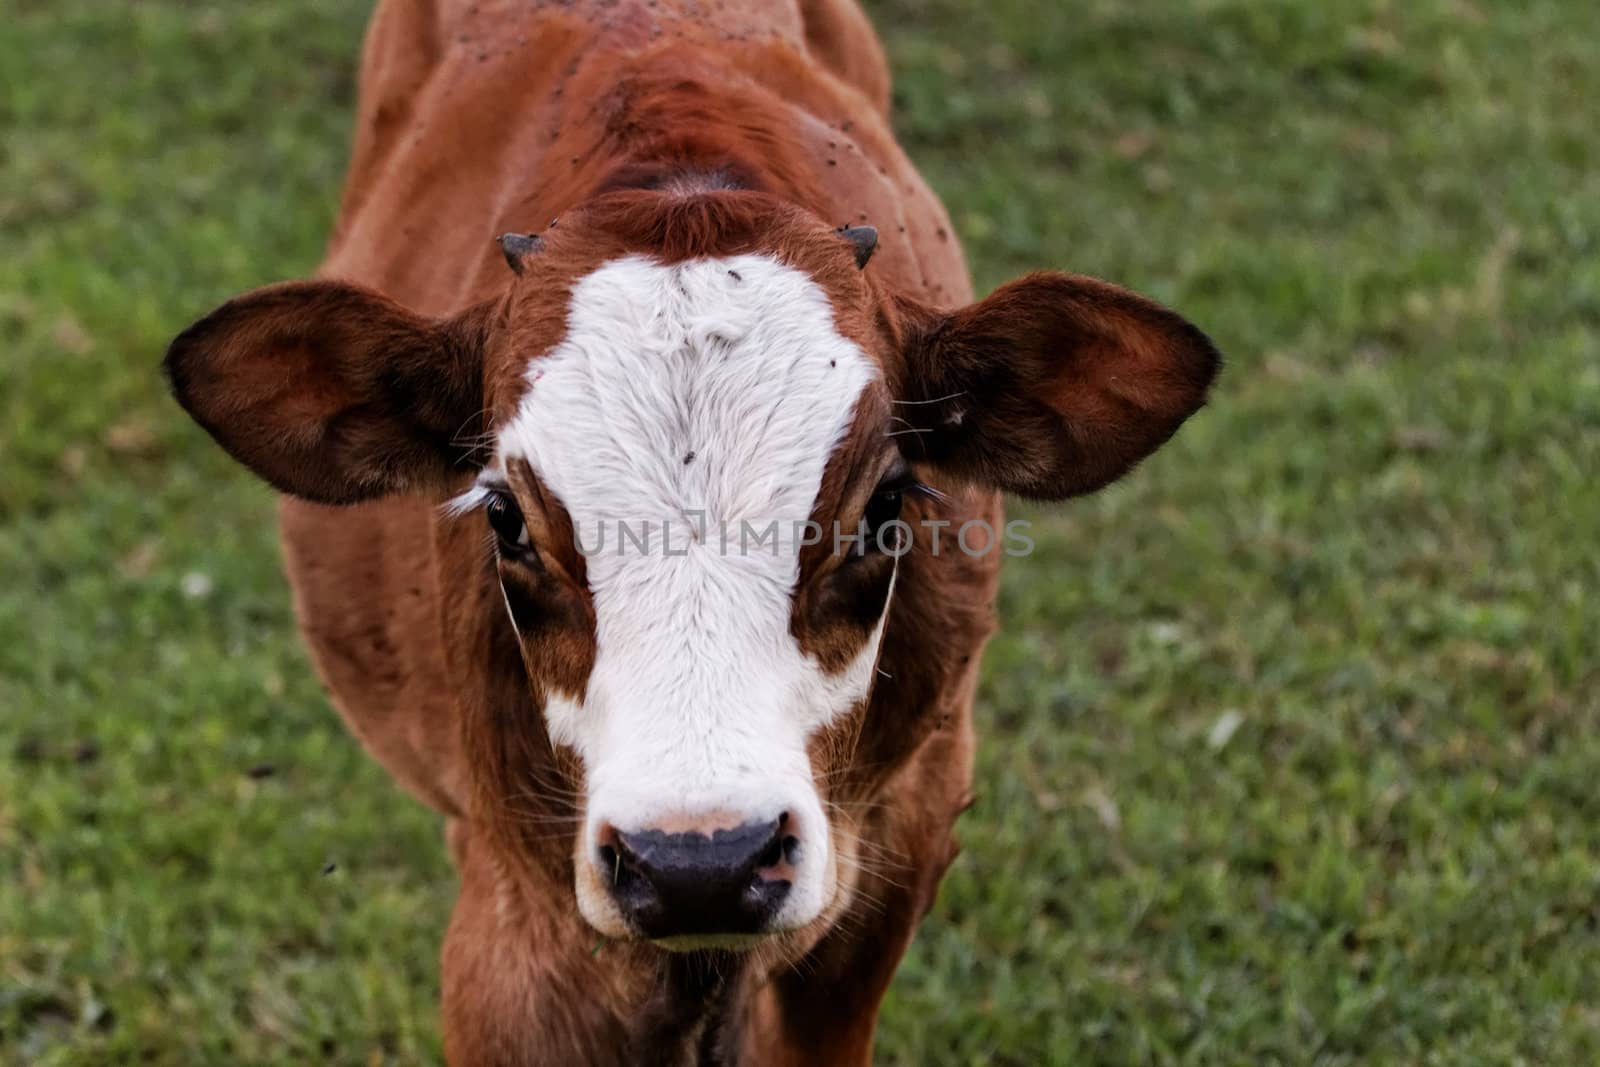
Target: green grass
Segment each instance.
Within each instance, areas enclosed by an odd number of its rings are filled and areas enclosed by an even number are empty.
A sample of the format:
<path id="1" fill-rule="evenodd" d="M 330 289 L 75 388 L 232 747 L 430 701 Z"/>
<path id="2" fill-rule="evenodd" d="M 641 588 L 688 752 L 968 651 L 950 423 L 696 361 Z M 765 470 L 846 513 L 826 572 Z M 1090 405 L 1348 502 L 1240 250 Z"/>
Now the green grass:
<path id="1" fill-rule="evenodd" d="M 1121 487 L 1034 517 L 1040 551 L 1010 567 L 981 698 L 980 805 L 964 822 L 965 849 L 885 1004 L 879 1056 L 887 1064 L 1576 1064 L 1600 1062 L 1600 560 L 1600 7 L 1586 0 L 986 0 L 875 0 L 896 67 L 898 129 L 950 206 L 982 289 L 1036 265 L 1096 272 L 1172 302 L 1208 329 L 1232 359 L 1212 407 Z M 363 757 L 325 704 L 293 635 L 269 493 L 227 462 L 165 397 L 154 367 L 171 333 L 231 293 L 313 268 L 337 204 L 365 3 L 0 0 L 0 1060 L 21 1064 L 402 1063 L 437 1061 L 435 953 L 453 889 L 436 822 Z"/>

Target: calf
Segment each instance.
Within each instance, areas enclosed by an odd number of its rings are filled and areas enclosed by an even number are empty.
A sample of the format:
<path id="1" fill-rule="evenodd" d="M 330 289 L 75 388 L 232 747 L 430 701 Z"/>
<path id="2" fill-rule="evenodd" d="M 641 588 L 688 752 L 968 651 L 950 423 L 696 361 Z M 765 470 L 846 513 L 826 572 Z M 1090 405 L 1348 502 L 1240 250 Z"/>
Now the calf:
<path id="1" fill-rule="evenodd" d="M 445 1045 L 452 1064 L 606 1063 L 849 1064 L 869 1061 L 878 1004 L 955 851 L 951 825 L 970 800 L 973 688 L 1005 540 L 999 492 L 1056 500 L 1105 486 L 1166 440 L 1203 401 L 1219 358 L 1200 331 L 1154 302 L 1087 276 L 1034 273 L 975 303 L 947 216 L 888 132 L 885 60 L 854 0 L 388 1 L 380 5 L 365 45 L 354 158 L 335 236 L 318 280 L 272 286 L 230 300 L 174 340 L 164 364 L 178 401 L 230 453 L 283 493 L 282 538 L 299 621 L 320 675 L 351 730 L 404 787 L 445 815 L 461 883 L 441 957 Z"/>

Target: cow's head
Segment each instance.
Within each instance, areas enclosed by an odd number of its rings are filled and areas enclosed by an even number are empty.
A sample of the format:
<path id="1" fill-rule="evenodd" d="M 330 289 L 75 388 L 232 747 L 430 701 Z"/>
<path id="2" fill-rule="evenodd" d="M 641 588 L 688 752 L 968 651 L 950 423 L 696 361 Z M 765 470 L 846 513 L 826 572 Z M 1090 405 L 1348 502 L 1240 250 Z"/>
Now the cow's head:
<path id="1" fill-rule="evenodd" d="M 896 577 L 901 531 L 882 537 L 924 480 L 1057 499 L 1105 486 L 1162 443 L 1202 402 L 1219 360 L 1205 336 L 1173 312 L 1117 287 L 1077 275 L 1031 274 L 967 308 L 941 312 L 885 288 L 864 265 L 873 248 L 870 231 L 842 232 L 761 194 L 729 191 L 692 197 L 627 191 L 600 198 L 541 234 L 501 242 L 515 271 L 501 295 L 448 319 L 428 319 L 366 289 L 325 280 L 272 287 L 234 299 L 175 340 L 166 363 L 178 400 L 231 453 L 283 492 L 339 505 L 404 491 L 454 497 L 445 522 L 487 522 L 483 553 L 523 652 L 524 670 L 578 816 L 573 855 L 577 903 L 600 932 L 684 946 L 734 942 L 815 923 L 836 900 L 856 843 L 830 817 L 829 798 L 862 729 Z"/>

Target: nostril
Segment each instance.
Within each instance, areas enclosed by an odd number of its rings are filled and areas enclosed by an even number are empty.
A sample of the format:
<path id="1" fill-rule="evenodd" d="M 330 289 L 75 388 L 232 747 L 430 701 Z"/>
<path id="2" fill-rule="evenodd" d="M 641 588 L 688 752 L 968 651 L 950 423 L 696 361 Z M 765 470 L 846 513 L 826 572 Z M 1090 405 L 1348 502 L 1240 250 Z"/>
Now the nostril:
<path id="1" fill-rule="evenodd" d="M 760 857 L 759 866 L 763 868 L 770 868 L 786 862 L 791 865 L 796 864 L 800 844 L 798 836 L 794 833 L 795 821 L 787 810 L 778 816 L 772 841 Z"/>
<path id="2" fill-rule="evenodd" d="M 614 888 L 626 888 L 639 878 L 638 859 L 625 836 L 608 823 L 602 825 L 597 836 L 596 863 L 603 876 Z"/>
<path id="3" fill-rule="evenodd" d="M 798 863 L 801 844 L 795 821 L 788 812 L 783 812 L 772 826 L 772 836 L 754 861 L 759 876 L 771 877 L 774 869 L 785 865 L 792 867 Z"/>

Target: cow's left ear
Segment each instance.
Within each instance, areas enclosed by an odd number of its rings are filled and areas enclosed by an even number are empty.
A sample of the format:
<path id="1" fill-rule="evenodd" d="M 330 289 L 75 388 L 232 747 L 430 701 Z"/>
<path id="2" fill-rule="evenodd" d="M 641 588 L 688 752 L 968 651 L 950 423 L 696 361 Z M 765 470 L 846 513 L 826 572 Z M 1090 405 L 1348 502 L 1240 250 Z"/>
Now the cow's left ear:
<path id="1" fill-rule="evenodd" d="M 1058 499 L 1090 492 L 1115 480 L 1162 444 L 1202 405 L 1222 360 L 1201 330 L 1171 310 L 1118 286 L 1080 275 L 1037 273 L 1006 284 L 985 300 L 953 312 L 939 312 L 903 299 L 897 302 L 903 360 L 896 417 L 909 453 L 959 478 L 1033 498 Z"/>

